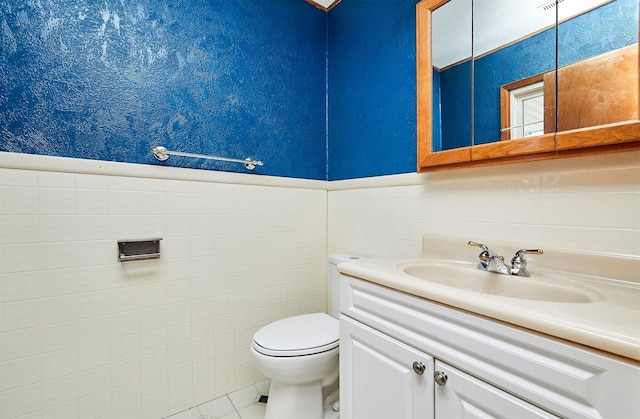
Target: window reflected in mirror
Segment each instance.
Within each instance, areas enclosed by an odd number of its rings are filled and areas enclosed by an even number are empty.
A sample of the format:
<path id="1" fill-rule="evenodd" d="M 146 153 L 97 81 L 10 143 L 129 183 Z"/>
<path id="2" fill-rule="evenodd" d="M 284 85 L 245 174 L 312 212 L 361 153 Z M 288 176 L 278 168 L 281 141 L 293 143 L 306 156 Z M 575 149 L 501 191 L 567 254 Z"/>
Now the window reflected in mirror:
<path id="1" fill-rule="evenodd" d="M 545 130 L 545 107 L 550 105 L 547 98 L 547 105 L 545 104 L 543 75 L 537 75 L 533 77 L 500 87 L 501 129 L 501 140 L 507 140 L 530 137 L 547 133 Z"/>
<path id="2" fill-rule="evenodd" d="M 543 129 L 544 123 L 543 118 L 544 112 L 543 91 L 541 83 L 534 92 L 529 92 L 524 96 L 516 96 L 517 104 L 516 117 L 518 118 L 518 122 L 522 124 L 522 138 L 543 134 Z"/>
<path id="3" fill-rule="evenodd" d="M 544 105 L 543 98 L 544 92 L 542 82 L 521 88 L 511 92 L 512 120 L 517 124 L 512 132 L 512 139 L 519 138 L 523 138 L 543 134 L 544 118 Z"/>

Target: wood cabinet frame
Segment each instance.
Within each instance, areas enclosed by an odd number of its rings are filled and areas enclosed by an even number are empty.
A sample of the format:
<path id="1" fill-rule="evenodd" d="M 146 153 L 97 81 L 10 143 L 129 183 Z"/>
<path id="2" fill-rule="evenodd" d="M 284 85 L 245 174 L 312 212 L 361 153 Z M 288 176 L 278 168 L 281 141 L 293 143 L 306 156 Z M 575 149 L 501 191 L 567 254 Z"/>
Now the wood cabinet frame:
<path id="1" fill-rule="evenodd" d="M 417 171 L 422 172 L 451 169 L 455 168 L 494 165 L 525 161 L 530 161 L 640 149 L 640 120 L 636 114 L 636 120 L 552 133 L 509 141 L 503 141 L 448 150 L 433 152 L 433 109 L 432 100 L 433 82 L 431 48 L 432 12 L 450 0 L 423 0 L 416 5 L 416 53 L 417 75 L 417 144 L 418 153 Z M 640 93 L 640 82 L 636 83 Z"/>

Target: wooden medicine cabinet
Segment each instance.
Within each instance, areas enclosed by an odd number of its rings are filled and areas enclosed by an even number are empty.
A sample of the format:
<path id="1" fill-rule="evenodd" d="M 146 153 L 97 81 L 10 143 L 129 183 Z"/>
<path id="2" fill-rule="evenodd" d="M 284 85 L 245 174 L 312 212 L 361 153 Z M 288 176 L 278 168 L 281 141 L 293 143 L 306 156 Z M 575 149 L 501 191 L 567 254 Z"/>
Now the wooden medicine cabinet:
<path id="1" fill-rule="evenodd" d="M 638 0 L 552 0 L 546 3 L 539 1 L 514 2 L 510 0 L 423 0 L 416 5 L 417 51 L 417 106 L 418 172 L 474 166 L 480 166 L 640 149 L 638 30 Z"/>

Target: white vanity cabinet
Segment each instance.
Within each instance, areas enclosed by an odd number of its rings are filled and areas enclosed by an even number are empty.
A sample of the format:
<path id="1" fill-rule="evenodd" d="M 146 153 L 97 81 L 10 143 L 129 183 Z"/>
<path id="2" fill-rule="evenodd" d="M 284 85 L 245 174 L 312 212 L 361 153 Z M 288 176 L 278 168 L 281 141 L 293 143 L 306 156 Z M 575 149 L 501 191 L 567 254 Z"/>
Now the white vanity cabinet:
<path id="1" fill-rule="evenodd" d="M 341 361 L 340 365 L 341 389 L 346 394 L 341 396 L 341 418 L 391 419 L 396 418 L 420 418 L 429 419 L 434 417 L 432 394 L 434 389 L 434 361 L 432 357 L 345 316 L 341 318 L 340 353 Z"/>
<path id="2" fill-rule="evenodd" d="M 496 321 L 403 293 L 362 280 L 343 275 L 341 279 L 341 343 L 340 347 L 341 419 L 499 417 L 640 418 L 640 366 L 636 362 Z"/>
<path id="3" fill-rule="evenodd" d="M 496 417 L 525 419 L 526 418 L 557 418 L 557 417 L 533 405 L 441 361 L 436 360 L 434 377 L 440 382 L 435 388 L 434 403 L 435 417 L 439 419 L 482 418 L 492 418 Z"/>
<path id="4" fill-rule="evenodd" d="M 341 398 L 341 418 L 391 419 L 410 419 L 449 418 L 453 419 L 491 417 L 520 418 L 553 418 L 554 416 L 530 404 L 407 345 L 345 316 L 341 320 L 341 389 L 346 392 Z M 438 374 L 439 384 L 435 385 L 435 375 Z"/>

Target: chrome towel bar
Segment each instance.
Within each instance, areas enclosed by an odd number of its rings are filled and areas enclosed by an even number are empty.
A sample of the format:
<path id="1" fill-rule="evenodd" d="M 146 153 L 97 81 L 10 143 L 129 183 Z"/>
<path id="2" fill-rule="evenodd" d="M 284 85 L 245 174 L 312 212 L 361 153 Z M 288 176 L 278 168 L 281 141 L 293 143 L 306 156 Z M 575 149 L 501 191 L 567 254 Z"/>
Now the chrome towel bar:
<path id="1" fill-rule="evenodd" d="M 501 128 L 500 127 L 500 131 L 501 133 L 518 128 L 525 127 L 531 125 L 540 124 L 544 122 L 545 121 L 535 121 L 537 122 L 532 122 L 519 125 L 514 125 L 509 127 Z"/>
<path id="2" fill-rule="evenodd" d="M 202 158 L 206 159 L 224 161 L 244 164 L 245 168 L 252 171 L 257 166 L 262 166 L 264 162 L 248 158 L 244 160 L 239 159 L 199 154 L 176 151 L 171 151 L 162 146 L 158 146 L 151 149 L 151 151 L 155 158 L 160 161 L 166 161 L 169 157 L 171 155 L 196 158 Z"/>

